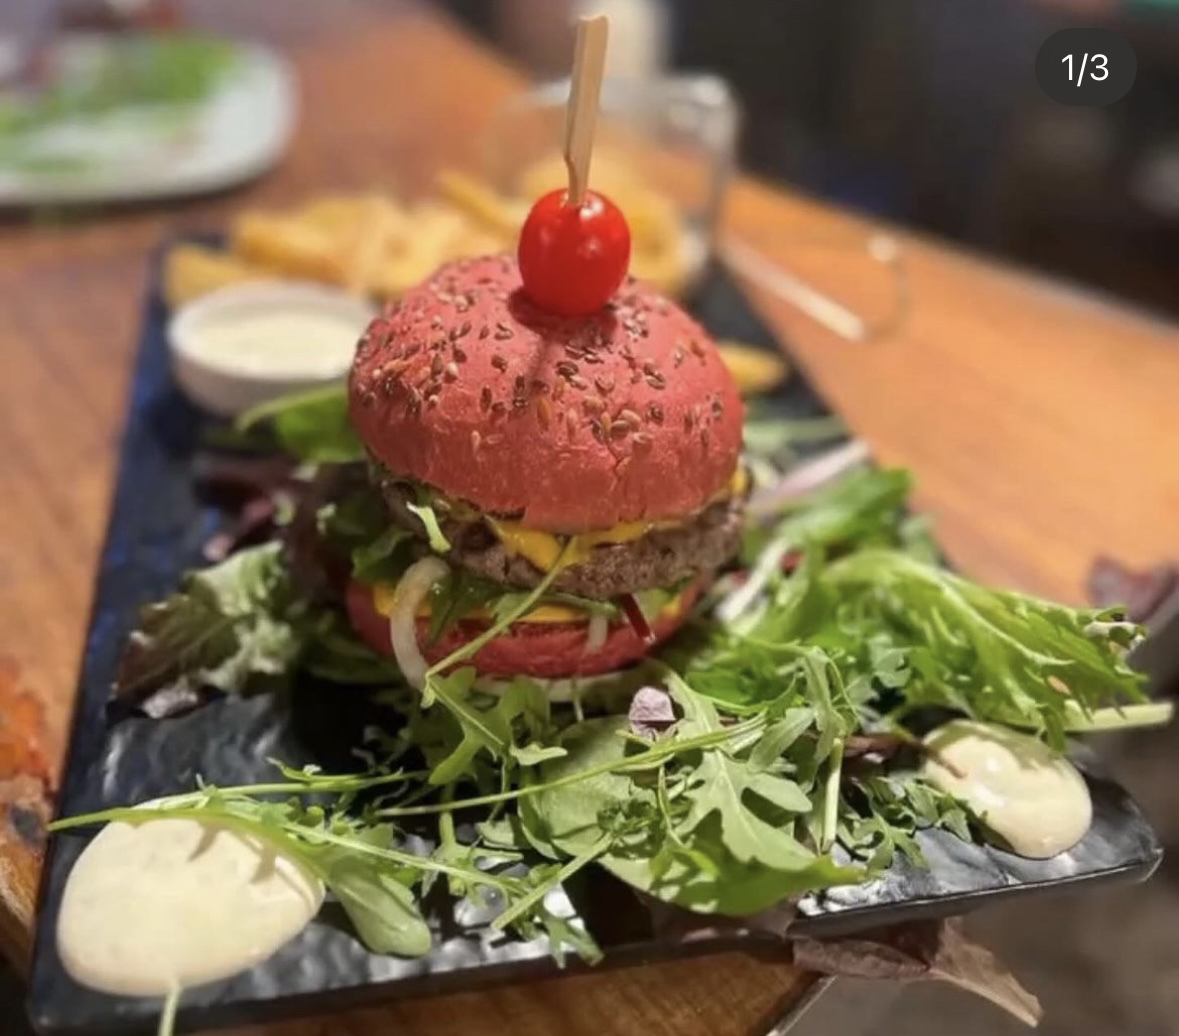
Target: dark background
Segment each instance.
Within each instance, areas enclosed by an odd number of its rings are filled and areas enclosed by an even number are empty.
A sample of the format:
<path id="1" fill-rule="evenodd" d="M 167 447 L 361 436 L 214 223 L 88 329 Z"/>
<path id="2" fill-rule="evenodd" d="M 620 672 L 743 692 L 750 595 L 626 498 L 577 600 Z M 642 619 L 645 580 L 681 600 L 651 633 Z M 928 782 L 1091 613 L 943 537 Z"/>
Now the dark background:
<path id="1" fill-rule="evenodd" d="M 740 159 L 746 169 L 823 197 L 1118 293 L 1126 298 L 1179 315 L 1179 0 L 715 0 L 664 0 L 671 15 L 671 56 L 675 68 L 718 71 L 734 84 L 746 112 Z M 1127 97 L 1109 107 L 1083 108 L 1058 105 L 1040 92 L 1034 73 L 1036 51 L 1052 31 L 1074 25 L 1109 27 L 1130 39 L 1138 58 L 1138 79 Z M 497 0 L 442 0 L 443 4 L 492 42 L 504 43 L 505 4 Z M 539 78 L 567 73 L 567 52 L 517 46 L 512 55 Z"/>

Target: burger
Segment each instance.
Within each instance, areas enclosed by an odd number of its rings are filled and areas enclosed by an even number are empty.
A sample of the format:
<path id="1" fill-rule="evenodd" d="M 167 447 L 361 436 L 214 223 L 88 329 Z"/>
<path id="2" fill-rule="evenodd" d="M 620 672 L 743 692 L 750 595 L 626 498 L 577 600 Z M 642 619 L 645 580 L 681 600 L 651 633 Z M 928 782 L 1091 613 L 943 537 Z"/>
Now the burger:
<path id="1" fill-rule="evenodd" d="M 420 682 L 427 666 L 460 658 L 481 676 L 555 679 L 611 673 L 632 664 L 683 624 L 702 594 L 738 549 L 747 482 L 740 460 L 744 411 L 740 395 L 710 336 L 683 309 L 629 279 L 606 306 L 587 317 L 562 316 L 541 309 L 526 297 L 514 258 L 498 256 L 450 263 L 371 322 L 357 349 L 348 384 L 350 419 L 368 454 L 369 477 L 380 493 L 400 559 L 392 575 L 352 576 L 345 595 L 349 620 L 360 637 L 377 652 L 394 654 L 409 682 Z"/>

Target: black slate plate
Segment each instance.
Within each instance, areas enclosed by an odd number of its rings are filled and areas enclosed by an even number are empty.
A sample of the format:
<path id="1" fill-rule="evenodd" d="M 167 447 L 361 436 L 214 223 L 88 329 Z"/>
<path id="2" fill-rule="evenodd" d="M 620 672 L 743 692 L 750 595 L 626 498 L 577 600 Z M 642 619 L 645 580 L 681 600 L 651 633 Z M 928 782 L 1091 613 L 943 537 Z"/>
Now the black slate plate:
<path id="1" fill-rule="evenodd" d="M 360 700 L 297 687 L 288 710 L 269 698 L 221 701 L 179 719 L 112 718 L 106 707 L 120 647 L 140 605 L 170 592 L 184 569 L 197 563 L 200 546 L 217 526 L 218 514 L 195 497 L 189 464 L 201 418 L 171 386 L 164 332 L 166 312 L 157 292 L 148 302 L 114 501 L 85 655 L 60 808 L 65 816 L 190 789 L 198 773 L 216 784 L 248 783 L 270 775 L 266 757 L 343 767 L 369 716 Z M 331 907 L 265 965 L 231 979 L 185 993 L 181 1028 L 211 1028 L 335 1010 L 350 1005 L 554 973 L 545 944 L 508 941 L 491 936 L 474 909 L 460 905 L 456 915 L 438 916 L 436 949 L 421 961 L 381 958 L 366 951 Z M 1051 861 L 1027 861 L 995 849 L 967 844 L 938 831 L 921 838 L 931 868 L 925 871 L 903 862 L 871 884 L 804 899 L 792 934 L 834 935 L 900 921 L 960 914 L 992 900 L 1077 884 L 1147 878 L 1162 858 L 1157 838 L 1127 793 L 1090 769 L 1096 821 L 1083 843 Z M 32 1019 L 43 1032 L 117 1036 L 154 1030 L 158 1002 L 98 995 L 77 985 L 61 970 L 54 934 L 62 887 L 86 839 L 72 834 L 53 839 L 44 879 L 29 1003 Z M 654 936 L 648 914 L 624 886 L 593 870 L 568 890 L 568 897 L 607 951 L 607 966 L 742 945 L 752 951 L 770 948 L 771 936 L 719 934 L 689 943 Z M 691 306 L 712 333 L 775 348 L 774 339 L 733 282 L 721 271 L 713 271 Z M 828 412 L 800 371 L 773 401 L 782 416 L 802 417 Z"/>

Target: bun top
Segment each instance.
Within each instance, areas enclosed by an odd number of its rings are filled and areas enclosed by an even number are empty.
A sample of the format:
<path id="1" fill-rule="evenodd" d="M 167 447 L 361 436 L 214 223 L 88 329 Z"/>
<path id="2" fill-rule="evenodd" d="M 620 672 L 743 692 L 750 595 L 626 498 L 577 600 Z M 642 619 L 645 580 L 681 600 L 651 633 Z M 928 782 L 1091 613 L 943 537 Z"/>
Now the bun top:
<path id="1" fill-rule="evenodd" d="M 695 512 L 727 487 L 739 461 L 744 415 L 741 397 L 709 334 L 679 307 L 629 279 L 605 308 L 588 318 L 567 318 L 540 310 L 525 297 L 515 261 L 506 255 L 449 263 L 374 320 L 360 342 L 349 380 L 350 418 L 374 458 L 394 473 L 425 483 L 482 511 L 518 518 L 526 527 L 569 534 L 607 528 L 623 522 L 680 518 Z"/>

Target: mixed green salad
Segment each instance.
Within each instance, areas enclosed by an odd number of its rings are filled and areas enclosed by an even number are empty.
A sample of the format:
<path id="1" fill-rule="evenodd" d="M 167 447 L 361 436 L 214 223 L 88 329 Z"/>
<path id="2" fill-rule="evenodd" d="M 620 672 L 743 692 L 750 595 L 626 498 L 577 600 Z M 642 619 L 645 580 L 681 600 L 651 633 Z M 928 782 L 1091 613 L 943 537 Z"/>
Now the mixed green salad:
<path id="1" fill-rule="evenodd" d="M 192 705 L 198 692 L 278 692 L 299 674 L 323 680 L 323 693 L 369 695 L 388 718 L 358 750 L 356 773 L 328 773 L 274 761 L 274 780 L 245 787 L 207 785 L 154 803 L 152 816 L 205 818 L 265 838 L 322 878 L 373 952 L 418 956 L 432 949 L 423 899 L 439 886 L 494 910 L 493 927 L 523 938 L 548 937 L 554 955 L 600 956 L 591 929 L 552 907 L 552 893 L 586 867 L 603 868 L 650 903 L 745 922 L 809 892 L 871 880 L 902 855 L 921 865 L 920 830 L 940 827 L 967 841 L 986 837 L 984 820 L 921 778 L 922 735 L 947 717 L 964 716 L 1030 732 L 1062 751 L 1071 733 L 1166 720 L 1168 711 L 1144 701 L 1140 677 L 1125 660 L 1142 631 L 1115 609 L 1076 609 L 1017 592 L 984 587 L 945 568 L 909 504 L 911 481 L 907 472 L 799 456 L 841 432 L 831 420 L 785 422 L 750 411 L 746 461 L 756 480 L 741 562 L 717 583 L 681 633 L 628 674 L 571 685 L 558 702 L 549 687 L 523 677 L 484 688 L 468 664 L 478 641 L 429 667 L 420 693 L 356 637 L 337 608 L 324 602 L 294 548 L 295 530 L 313 530 L 317 562 L 368 581 L 395 579 L 409 561 L 364 473 L 364 452 L 348 424 L 344 391 L 334 388 L 274 404 L 242 422 L 293 459 L 267 486 L 264 529 L 243 527 L 256 542 L 221 546 L 225 560 L 189 574 L 175 595 L 146 609 L 126 651 L 117 692 L 151 710 L 151 702 Z M 489 639 L 549 598 L 549 578 L 534 590 L 493 599 L 476 582 L 444 584 L 432 614 L 453 619 L 477 604 L 495 616 Z M 60 820 L 57 830 L 121 818 L 145 818 L 130 807 Z"/>

